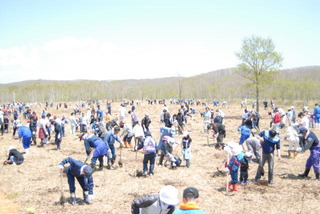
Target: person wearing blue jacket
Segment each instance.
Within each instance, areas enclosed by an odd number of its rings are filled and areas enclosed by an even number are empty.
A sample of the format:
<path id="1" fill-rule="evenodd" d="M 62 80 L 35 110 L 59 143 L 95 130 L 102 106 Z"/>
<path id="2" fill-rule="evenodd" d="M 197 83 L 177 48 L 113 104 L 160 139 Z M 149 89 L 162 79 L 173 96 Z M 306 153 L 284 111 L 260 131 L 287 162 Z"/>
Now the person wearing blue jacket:
<path id="1" fill-rule="evenodd" d="M 123 147 L 124 143 L 122 141 L 118 136 L 119 131 L 120 133 L 120 129 L 117 125 L 116 127 L 108 132 L 107 133 L 104 139 L 104 141 L 109 147 L 111 151 L 112 157 L 110 155 L 108 158 L 108 166 L 106 166 L 110 169 L 114 169 L 115 168 L 114 165 L 116 158 L 116 150 L 114 145 L 115 141 L 118 141 L 120 143 L 120 147 Z M 111 161 L 111 166 L 110 164 Z"/>
<path id="2" fill-rule="evenodd" d="M 78 205 L 76 198 L 75 191 L 76 191 L 75 182 L 75 178 L 77 179 L 83 191 L 84 202 L 89 205 L 93 199 L 93 188 L 94 186 L 92 174 L 93 172 L 92 168 L 90 166 L 86 165 L 82 162 L 74 159 L 70 157 L 69 157 L 65 159 L 58 165 L 58 168 L 64 172 L 66 172 L 68 181 L 71 198 L 71 204 L 74 205 Z M 71 164 L 66 168 L 63 167 L 67 163 Z"/>
<path id="3" fill-rule="evenodd" d="M 30 143 L 31 145 L 32 134 L 29 127 L 27 126 L 19 126 L 18 133 L 18 135 L 22 142 L 24 150 L 25 150 L 25 154 L 28 155 L 29 153 Z"/>
<path id="4" fill-rule="evenodd" d="M 314 109 L 313 113 L 315 125 L 316 128 L 320 128 L 320 105 L 319 107 L 318 103 L 316 103 Z"/>
<path id="5" fill-rule="evenodd" d="M 95 149 L 91 160 L 91 166 L 94 170 L 95 168 L 95 167 L 97 159 L 99 159 L 99 170 L 102 170 L 103 168 L 103 156 L 108 156 L 109 145 L 104 142 L 101 138 L 93 134 L 85 134 L 81 136 L 80 140 L 82 139 L 84 140 L 84 144 L 87 156 L 89 157 L 89 156 L 91 152 L 91 148 Z"/>
<path id="6" fill-rule="evenodd" d="M 201 208 L 197 205 L 199 202 L 199 193 L 197 189 L 193 187 L 189 187 L 185 189 L 183 193 L 183 204 L 180 205 L 179 208 L 174 210 L 173 214 L 207 214 L 207 212 L 199 209 Z"/>
<path id="7" fill-rule="evenodd" d="M 249 125 L 252 122 L 249 119 L 245 121 L 245 125 L 241 126 L 238 127 L 238 130 L 240 133 L 241 134 L 240 137 L 239 145 L 243 145 L 246 140 L 250 137 L 251 131 Z"/>
<path id="8" fill-rule="evenodd" d="M 168 136 L 174 138 L 174 136 L 175 130 L 173 128 L 165 127 L 160 127 L 160 137 L 158 145 L 157 150 L 160 150 L 164 148 L 163 140 L 161 139 L 165 136 Z"/>
<path id="9" fill-rule="evenodd" d="M 259 181 L 264 171 L 263 168 L 266 161 L 268 161 L 268 180 L 269 184 L 273 184 L 274 182 L 273 178 L 274 160 L 274 151 L 276 148 L 278 157 L 281 158 L 280 147 L 280 139 L 277 135 L 277 132 L 274 130 L 265 130 L 260 133 L 258 137 L 262 143 L 262 157 L 260 160 L 258 169 L 255 178 L 255 182 Z"/>
<path id="10" fill-rule="evenodd" d="M 100 108 L 100 106 L 98 106 L 98 110 L 96 111 L 96 115 L 98 119 L 99 117 L 101 121 L 102 121 L 104 117 L 104 113 L 103 112 Z"/>
<path id="11" fill-rule="evenodd" d="M 226 168 L 226 172 L 230 172 L 231 180 L 228 184 L 229 190 L 230 191 L 240 191 L 237 189 L 238 179 L 238 173 L 242 160 L 243 162 L 244 157 L 244 153 L 241 151 L 234 151 L 236 152 L 231 152 L 233 153 L 231 158 Z M 231 190 L 231 186 L 233 187 Z"/>

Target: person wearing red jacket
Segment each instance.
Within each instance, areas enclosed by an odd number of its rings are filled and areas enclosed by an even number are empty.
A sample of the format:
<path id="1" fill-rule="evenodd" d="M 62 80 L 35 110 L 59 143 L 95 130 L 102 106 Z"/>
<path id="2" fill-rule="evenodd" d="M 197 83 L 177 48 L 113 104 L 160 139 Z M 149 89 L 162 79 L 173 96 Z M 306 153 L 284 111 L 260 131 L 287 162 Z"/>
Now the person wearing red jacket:
<path id="1" fill-rule="evenodd" d="M 279 133 L 281 121 L 281 116 L 278 110 L 276 109 L 275 108 L 273 116 L 272 121 L 274 125 L 274 130 L 275 130 L 278 135 Z"/>

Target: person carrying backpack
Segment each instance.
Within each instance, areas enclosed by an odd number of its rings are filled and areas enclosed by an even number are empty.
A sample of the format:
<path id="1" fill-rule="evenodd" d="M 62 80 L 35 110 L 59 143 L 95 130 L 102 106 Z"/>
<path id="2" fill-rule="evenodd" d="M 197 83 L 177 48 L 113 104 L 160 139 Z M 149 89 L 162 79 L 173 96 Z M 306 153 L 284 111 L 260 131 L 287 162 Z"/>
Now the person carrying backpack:
<path id="1" fill-rule="evenodd" d="M 241 161 L 242 163 L 244 158 L 244 154 L 242 151 L 238 150 L 239 151 L 234 150 L 233 152 L 232 150 L 232 156 L 226 168 L 225 169 L 226 172 L 230 172 L 231 180 L 228 184 L 229 190 L 230 191 L 240 191 L 237 189 L 238 179 L 238 172 L 241 165 Z M 230 187 L 232 186 L 233 188 Z"/>
<path id="2" fill-rule="evenodd" d="M 136 150 L 144 149 L 143 170 L 143 176 L 145 176 L 150 175 L 150 176 L 154 175 L 154 170 L 156 155 L 156 151 L 157 151 L 156 147 L 157 147 L 155 139 L 153 138 L 152 137 L 150 132 L 146 132 L 146 136 L 142 141 L 135 149 Z M 149 172 L 148 169 L 148 161 L 149 163 Z"/>

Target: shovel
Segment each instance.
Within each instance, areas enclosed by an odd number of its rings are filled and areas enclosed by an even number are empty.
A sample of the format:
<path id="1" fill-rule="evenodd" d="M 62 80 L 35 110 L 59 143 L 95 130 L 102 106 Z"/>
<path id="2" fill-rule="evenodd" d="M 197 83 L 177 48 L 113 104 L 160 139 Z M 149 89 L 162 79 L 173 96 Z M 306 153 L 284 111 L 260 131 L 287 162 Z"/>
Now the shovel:
<path id="1" fill-rule="evenodd" d="M 60 201 L 60 205 L 64 206 L 64 205 L 66 201 L 66 199 L 63 192 L 64 192 L 63 189 L 63 174 L 62 173 L 64 172 L 60 171 L 60 175 L 61 187 L 60 191 L 61 191 Z"/>
<path id="2" fill-rule="evenodd" d="M 122 147 L 120 147 L 120 158 L 118 162 L 119 167 L 122 168 L 123 166 L 122 159 L 121 161 L 122 153 Z"/>

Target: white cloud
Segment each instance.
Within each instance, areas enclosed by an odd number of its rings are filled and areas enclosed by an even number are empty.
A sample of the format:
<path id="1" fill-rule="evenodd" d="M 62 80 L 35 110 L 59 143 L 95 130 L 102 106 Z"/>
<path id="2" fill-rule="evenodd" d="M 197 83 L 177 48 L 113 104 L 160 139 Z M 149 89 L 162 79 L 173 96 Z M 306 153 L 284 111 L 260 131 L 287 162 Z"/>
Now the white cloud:
<path id="1" fill-rule="evenodd" d="M 115 79 L 128 79 L 153 78 L 173 76 L 177 76 L 178 73 L 183 76 L 190 76 L 236 65 L 236 60 L 234 56 L 234 51 L 225 47 L 223 52 L 218 51 L 212 47 L 206 45 L 196 44 L 158 44 L 154 43 L 148 44 L 118 44 L 105 42 L 101 42 L 91 38 L 81 40 L 73 37 L 68 37 L 62 39 L 51 41 L 38 48 L 20 47 L 16 47 L 8 49 L 0 49 L 0 70 L 2 83 L 25 80 L 36 79 L 49 79 L 60 80 L 83 79 L 98 79 L 102 80 Z"/>

